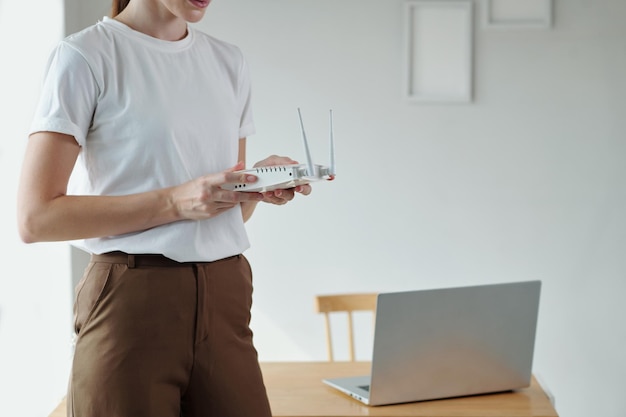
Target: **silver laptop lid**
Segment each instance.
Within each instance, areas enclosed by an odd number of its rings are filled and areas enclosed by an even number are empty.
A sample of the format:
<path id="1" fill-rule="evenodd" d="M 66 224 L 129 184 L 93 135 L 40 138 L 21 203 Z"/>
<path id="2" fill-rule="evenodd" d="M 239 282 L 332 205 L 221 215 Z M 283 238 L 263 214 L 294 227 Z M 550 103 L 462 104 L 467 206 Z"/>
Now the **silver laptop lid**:
<path id="1" fill-rule="evenodd" d="M 530 385 L 541 281 L 522 282 L 379 294 L 377 307 L 369 404 L 374 405 L 397 403 L 503 391 Z"/>

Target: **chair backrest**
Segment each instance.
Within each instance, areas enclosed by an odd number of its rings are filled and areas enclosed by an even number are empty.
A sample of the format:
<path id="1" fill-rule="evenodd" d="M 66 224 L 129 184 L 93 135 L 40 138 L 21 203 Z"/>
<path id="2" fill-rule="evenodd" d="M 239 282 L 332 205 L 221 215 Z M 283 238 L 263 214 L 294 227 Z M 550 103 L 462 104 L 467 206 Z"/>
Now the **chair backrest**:
<path id="1" fill-rule="evenodd" d="M 342 312 L 347 314 L 349 357 L 350 362 L 355 360 L 354 347 L 353 316 L 353 312 L 358 311 L 370 311 L 374 313 L 376 309 L 377 293 L 346 293 L 348 294 L 318 295 L 315 297 L 316 305 L 316 312 L 324 315 L 326 337 L 327 355 L 329 361 L 334 361 L 332 338 L 331 337 L 331 327 L 329 313 Z"/>

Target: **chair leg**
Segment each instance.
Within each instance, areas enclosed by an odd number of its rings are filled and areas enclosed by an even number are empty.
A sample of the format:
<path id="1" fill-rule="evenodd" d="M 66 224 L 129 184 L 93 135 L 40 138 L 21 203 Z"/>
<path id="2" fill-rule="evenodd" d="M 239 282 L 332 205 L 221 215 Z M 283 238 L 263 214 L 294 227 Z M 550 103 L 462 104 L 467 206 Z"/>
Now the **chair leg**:
<path id="1" fill-rule="evenodd" d="M 349 359 L 352 363 L 355 359 L 354 346 L 353 325 L 352 316 L 352 312 L 349 312 L 347 317 L 348 321 L 349 344 Z"/>
<path id="2" fill-rule="evenodd" d="M 334 359 L 332 345 L 329 316 L 328 313 L 324 313 L 325 324 L 326 336 L 327 353 L 328 361 L 333 363 Z"/>

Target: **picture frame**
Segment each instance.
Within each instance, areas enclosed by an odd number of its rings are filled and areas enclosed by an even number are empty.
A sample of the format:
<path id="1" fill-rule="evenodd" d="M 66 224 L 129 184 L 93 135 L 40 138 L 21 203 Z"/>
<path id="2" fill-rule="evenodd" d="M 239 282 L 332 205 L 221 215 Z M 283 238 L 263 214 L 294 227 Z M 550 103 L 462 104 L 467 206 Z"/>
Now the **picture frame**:
<path id="1" fill-rule="evenodd" d="M 553 21 L 553 0 L 484 0 L 482 6 L 482 17 L 483 27 L 487 29 L 548 29 L 552 27 Z"/>
<path id="2" fill-rule="evenodd" d="M 408 101 L 414 103 L 467 103 L 472 101 L 473 68 L 473 2 L 469 0 L 444 1 L 422 0 L 408 0 L 405 2 L 404 17 L 405 60 L 404 95 Z"/>

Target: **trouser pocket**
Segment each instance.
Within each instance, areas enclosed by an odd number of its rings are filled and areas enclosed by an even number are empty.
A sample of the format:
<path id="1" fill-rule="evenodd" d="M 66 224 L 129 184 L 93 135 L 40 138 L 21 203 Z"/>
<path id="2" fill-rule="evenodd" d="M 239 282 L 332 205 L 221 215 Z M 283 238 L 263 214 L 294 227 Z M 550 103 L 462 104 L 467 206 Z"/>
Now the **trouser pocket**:
<path id="1" fill-rule="evenodd" d="M 104 263 L 90 263 L 87 267 L 83 276 L 76 288 L 76 296 L 74 306 L 74 329 L 77 336 L 91 318 L 96 308 L 103 297 L 108 282 L 111 275 L 112 264 Z"/>

